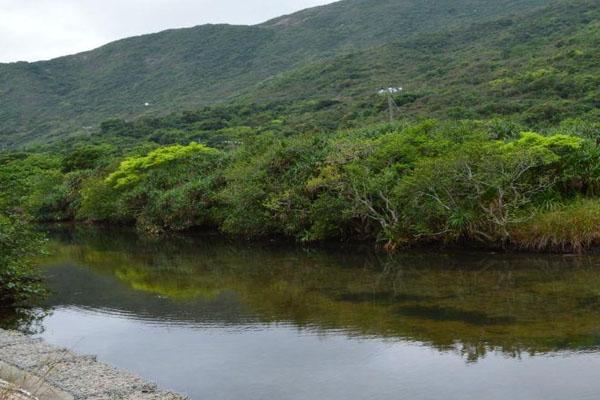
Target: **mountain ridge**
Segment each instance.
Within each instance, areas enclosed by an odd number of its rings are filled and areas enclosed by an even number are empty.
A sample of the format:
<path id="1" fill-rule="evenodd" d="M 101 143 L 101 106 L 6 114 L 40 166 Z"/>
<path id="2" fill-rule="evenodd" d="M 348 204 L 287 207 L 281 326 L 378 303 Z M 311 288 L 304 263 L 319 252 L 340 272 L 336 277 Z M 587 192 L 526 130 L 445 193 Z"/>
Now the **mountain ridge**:
<path id="1" fill-rule="evenodd" d="M 497 1 L 453 0 L 404 1 L 384 0 L 344 0 L 279 17 L 254 26 L 210 24 L 189 28 L 175 29 L 123 39 L 83 53 L 35 63 L 0 64 L 0 104 L 8 105 L 0 109 L 0 142 L 12 146 L 39 140 L 45 141 L 85 132 L 109 117 L 132 118 L 206 106 L 239 99 L 250 101 L 271 97 L 269 92 L 259 90 L 283 75 L 297 72 L 316 64 L 367 52 L 380 46 L 392 45 L 399 38 L 405 41 L 423 35 L 435 35 L 470 26 L 475 22 L 481 24 L 563 3 L 558 0 L 505 0 Z M 315 87 L 313 97 L 323 94 Z"/>

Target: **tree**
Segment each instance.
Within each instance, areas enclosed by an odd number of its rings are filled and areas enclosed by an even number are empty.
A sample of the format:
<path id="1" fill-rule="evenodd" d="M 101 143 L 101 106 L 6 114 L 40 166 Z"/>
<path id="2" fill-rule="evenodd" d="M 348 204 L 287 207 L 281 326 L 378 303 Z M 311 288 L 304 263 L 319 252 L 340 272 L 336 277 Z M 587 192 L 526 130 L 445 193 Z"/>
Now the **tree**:
<path id="1" fill-rule="evenodd" d="M 45 291 L 31 261 L 33 257 L 39 255 L 43 242 L 39 235 L 31 231 L 22 216 L 10 215 L 3 212 L 0 216 L 0 309 L 9 310 L 33 306 L 44 295 Z"/>

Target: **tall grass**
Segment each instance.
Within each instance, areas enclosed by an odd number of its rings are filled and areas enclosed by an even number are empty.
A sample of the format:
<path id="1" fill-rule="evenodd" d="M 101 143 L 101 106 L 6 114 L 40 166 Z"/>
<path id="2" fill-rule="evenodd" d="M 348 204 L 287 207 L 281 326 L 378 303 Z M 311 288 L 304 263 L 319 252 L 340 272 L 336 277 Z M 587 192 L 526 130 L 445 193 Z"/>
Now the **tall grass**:
<path id="1" fill-rule="evenodd" d="M 533 219 L 514 228 L 511 235 L 513 243 L 520 248 L 539 251 L 543 250 L 580 253 L 596 245 L 600 245 L 600 200 L 594 199 L 580 199 L 559 209 L 540 213 Z"/>

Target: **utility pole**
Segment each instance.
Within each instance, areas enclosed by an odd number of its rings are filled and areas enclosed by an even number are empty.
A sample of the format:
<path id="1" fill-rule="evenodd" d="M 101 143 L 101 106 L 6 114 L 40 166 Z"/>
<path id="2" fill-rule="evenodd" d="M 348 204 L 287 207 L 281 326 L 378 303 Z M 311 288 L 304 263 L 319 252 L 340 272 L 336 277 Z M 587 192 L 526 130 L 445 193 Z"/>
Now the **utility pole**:
<path id="1" fill-rule="evenodd" d="M 394 119 L 394 108 L 399 111 L 399 108 L 396 103 L 393 97 L 394 94 L 402 92 L 403 88 L 401 87 L 389 87 L 385 89 L 380 89 L 378 92 L 379 95 L 387 95 L 388 105 L 389 122 L 392 123 Z"/>

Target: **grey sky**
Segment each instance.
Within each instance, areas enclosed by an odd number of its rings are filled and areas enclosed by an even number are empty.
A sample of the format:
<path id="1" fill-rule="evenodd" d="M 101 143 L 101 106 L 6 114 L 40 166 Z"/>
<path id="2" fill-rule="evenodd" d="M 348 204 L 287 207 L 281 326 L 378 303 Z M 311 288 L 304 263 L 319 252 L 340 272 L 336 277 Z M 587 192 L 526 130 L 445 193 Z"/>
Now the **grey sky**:
<path id="1" fill-rule="evenodd" d="M 173 28 L 194 26 L 209 23 L 255 24 L 277 16 L 314 6 L 333 2 L 333 0 L 0 0 L 0 62 L 33 61 L 52 58 L 91 49 L 116 39 Z"/>

